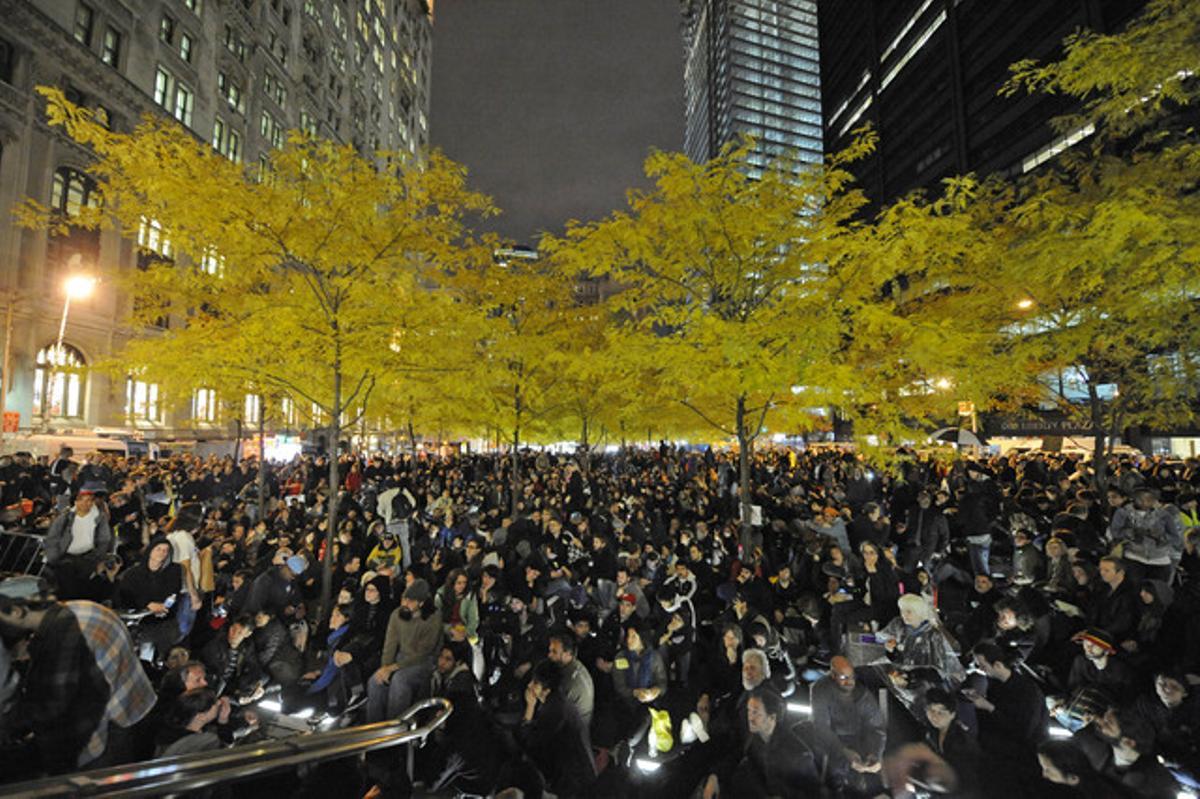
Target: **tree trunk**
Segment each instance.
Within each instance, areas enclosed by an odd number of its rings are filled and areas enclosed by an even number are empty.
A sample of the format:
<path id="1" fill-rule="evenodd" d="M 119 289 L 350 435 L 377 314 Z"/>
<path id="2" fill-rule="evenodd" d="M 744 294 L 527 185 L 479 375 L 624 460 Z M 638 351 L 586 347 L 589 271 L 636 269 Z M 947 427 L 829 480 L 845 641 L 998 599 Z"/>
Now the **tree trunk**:
<path id="1" fill-rule="evenodd" d="M 242 456 L 243 425 L 241 417 L 234 419 L 235 425 L 235 438 L 234 460 L 235 464 L 240 464 Z"/>
<path id="2" fill-rule="evenodd" d="M 1089 380 L 1088 387 L 1090 419 L 1093 438 L 1093 461 L 1094 481 L 1096 489 L 1102 496 L 1107 487 L 1107 478 L 1106 427 L 1104 423 L 1102 402 L 1099 397 L 1094 384 Z"/>
<path id="3" fill-rule="evenodd" d="M 331 421 L 329 427 L 329 490 L 327 514 L 327 529 L 325 537 L 325 549 L 322 561 L 322 577 L 318 619 L 314 621 L 319 624 L 328 614 L 332 595 L 333 545 L 335 540 L 338 520 L 339 466 L 338 462 L 341 421 L 341 398 L 342 392 L 341 347 L 340 340 L 335 340 L 335 357 L 333 395 Z"/>
<path id="4" fill-rule="evenodd" d="M 591 453 L 589 439 L 589 432 L 588 417 L 584 415 L 582 421 L 582 426 L 581 447 L 583 460 L 581 467 L 584 477 L 589 479 L 590 475 L 590 455 Z"/>
<path id="5" fill-rule="evenodd" d="M 515 426 L 513 434 L 513 447 L 511 455 L 512 468 L 511 483 L 512 496 L 511 501 L 511 518 L 516 521 L 518 514 L 518 508 L 521 492 L 519 454 L 520 430 L 519 426 Z"/>
<path id="6" fill-rule="evenodd" d="M 417 445 L 414 426 L 411 415 L 408 420 L 407 428 L 410 445 L 410 451 L 413 457 L 415 458 L 417 450 Z"/>
<path id="7" fill-rule="evenodd" d="M 258 518 L 263 519 L 266 515 L 265 503 L 266 499 L 266 469 L 265 446 L 265 416 L 264 409 L 260 407 L 259 422 L 259 445 L 260 449 L 258 462 L 257 479 L 257 492 Z"/>
<path id="8" fill-rule="evenodd" d="M 741 538 L 742 558 L 748 557 L 752 547 L 752 520 L 751 516 L 752 504 L 750 493 L 750 458 L 754 437 L 749 434 L 746 425 L 745 397 L 738 397 L 736 409 L 736 428 L 739 447 L 739 496 L 741 511 Z"/>

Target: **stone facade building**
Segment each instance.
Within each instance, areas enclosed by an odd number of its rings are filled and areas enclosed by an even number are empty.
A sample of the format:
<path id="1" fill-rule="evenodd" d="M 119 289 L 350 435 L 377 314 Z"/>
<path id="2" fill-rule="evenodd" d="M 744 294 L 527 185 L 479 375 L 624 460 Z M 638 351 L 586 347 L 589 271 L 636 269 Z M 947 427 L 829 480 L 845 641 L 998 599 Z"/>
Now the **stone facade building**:
<path id="1" fill-rule="evenodd" d="M 169 114 L 225 156 L 252 168 L 294 128 L 353 145 L 365 154 L 380 149 L 420 151 L 427 148 L 433 0 L 0 0 L 0 324 L 9 328 L 5 407 L 11 425 L 17 412 L 21 431 L 101 430 L 141 431 L 146 437 L 184 435 L 228 436 L 233 415 L 252 425 L 253 399 L 216 397 L 199 390 L 191 401 L 168 405 L 153 384 L 110 378 L 89 368 L 132 334 L 154 334 L 122 328 L 130 299 L 120 295 L 111 276 L 136 267 L 140 253 L 134 243 L 111 232 L 77 231 L 61 237 L 13 226 L 11 209 L 27 196 L 67 213 L 92 200 L 88 153 L 47 127 L 36 85 L 58 85 L 76 103 L 105 110 L 113 129 L 128 129 L 146 113 Z M 96 279 L 92 293 L 72 299 L 65 314 L 67 280 L 82 276 Z M 160 249 L 159 232 L 149 228 L 140 235 L 142 245 Z M 61 350 L 56 347 L 65 315 Z"/>

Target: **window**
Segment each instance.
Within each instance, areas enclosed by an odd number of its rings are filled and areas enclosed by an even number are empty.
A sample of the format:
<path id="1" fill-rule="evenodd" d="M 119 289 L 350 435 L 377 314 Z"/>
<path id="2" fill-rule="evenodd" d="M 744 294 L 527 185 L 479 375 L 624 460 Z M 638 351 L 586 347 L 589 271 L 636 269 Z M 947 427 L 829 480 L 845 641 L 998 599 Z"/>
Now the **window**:
<path id="1" fill-rule="evenodd" d="M 33 410 L 42 417 L 69 418 L 78 418 L 82 416 L 83 400 L 85 385 L 86 365 L 81 353 L 73 347 L 64 344 L 60 347 L 56 345 L 48 346 L 37 352 L 33 391 Z"/>
<path id="2" fill-rule="evenodd" d="M 169 15 L 164 14 L 160 22 L 159 36 L 160 40 L 168 44 L 172 44 L 174 40 L 176 21 Z"/>
<path id="3" fill-rule="evenodd" d="M 228 159 L 236 163 L 240 163 L 241 159 L 241 155 L 240 136 L 238 132 L 230 130 L 227 149 L 225 153 Z"/>
<path id="4" fill-rule="evenodd" d="M 220 276 L 224 274 L 225 259 L 217 253 L 215 249 L 207 247 L 198 264 L 199 269 L 204 273 L 213 276 Z"/>
<path id="5" fill-rule="evenodd" d="M 223 146 L 225 138 L 225 123 L 219 117 L 214 120 L 212 139 L 212 147 L 219 152 L 223 152 Z"/>
<path id="6" fill-rule="evenodd" d="M 193 421 L 204 423 L 214 423 L 217 419 L 217 398 L 215 389 L 207 388 L 199 388 L 194 392 L 192 404 L 192 417 Z"/>
<path id="7" fill-rule="evenodd" d="M 93 31 L 94 19 L 94 13 L 92 8 L 82 2 L 77 5 L 74 24 L 74 36 L 76 40 L 85 46 L 90 46 Z"/>
<path id="8" fill-rule="evenodd" d="M 67 167 L 62 167 L 56 171 L 53 178 L 51 196 L 51 208 L 67 216 L 77 216 L 84 207 L 97 207 L 98 201 L 95 183 L 80 171 Z"/>
<path id="9" fill-rule="evenodd" d="M 162 67 L 156 68 L 154 95 L 154 101 L 162 107 L 170 109 L 171 97 L 172 76 Z"/>
<path id="10" fill-rule="evenodd" d="M 298 426 L 298 413 L 294 401 L 289 397 L 284 397 L 281 401 L 281 415 L 285 428 L 294 428 Z"/>
<path id="11" fill-rule="evenodd" d="M 246 424 L 259 424 L 261 415 L 261 397 L 256 394 L 248 394 L 245 396 L 243 417 L 242 421 Z"/>
<path id="12" fill-rule="evenodd" d="M 140 222 L 137 240 L 139 246 L 156 253 L 164 258 L 170 258 L 172 250 L 170 241 L 158 220 L 142 217 Z"/>
<path id="13" fill-rule="evenodd" d="M 111 27 L 107 27 L 104 34 L 101 58 L 104 63 L 115 68 L 118 67 L 118 63 L 120 56 L 121 42 L 122 38 L 120 33 Z"/>
<path id="14" fill-rule="evenodd" d="M 194 103 L 194 95 L 192 91 L 182 84 L 178 84 L 176 89 L 174 115 L 176 119 L 183 123 L 185 126 L 190 127 L 192 122 L 192 115 Z"/>
<path id="15" fill-rule="evenodd" d="M 240 61 L 244 61 L 246 56 L 246 49 L 244 41 L 239 32 L 229 25 L 225 25 L 224 30 L 224 45 L 228 51 L 234 55 Z"/>
<path id="16" fill-rule="evenodd" d="M 126 402 L 125 409 L 126 417 L 134 421 L 141 421 L 158 423 L 162 421 L 160 402 L 160 389 L 158 384 L 145 382 L 129 377 L 126 382 Z"/>
<path id="17" fill-rule="evenodd" d="M 226 99 L 231 108 L 241 114 L 245 114 L 245 98 L 242 92 L 240 85 L 229 79 L 227 75 L 223 72 L 218 74 L 218 87 L 219 91 Z"/>
<path id="18" fill-rule="evenodd" d="M 202 10 L 202 0 L 183 0 L 183 5 L 195 14 L 199 15 Z"/>
<path id="19" fill-rule="evenodd" d="M 180 34 L 179 50 L 179 54 L 182 60 L 189 63 L 192 61 L 193 43 L 193 38 L 185 32 Z"/>

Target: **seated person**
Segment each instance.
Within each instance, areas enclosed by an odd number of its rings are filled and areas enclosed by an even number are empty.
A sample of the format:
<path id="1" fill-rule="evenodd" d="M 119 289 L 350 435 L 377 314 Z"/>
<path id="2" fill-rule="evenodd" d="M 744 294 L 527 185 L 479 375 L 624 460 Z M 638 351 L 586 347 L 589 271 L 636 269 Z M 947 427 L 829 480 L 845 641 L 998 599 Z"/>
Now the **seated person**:
<path id="1" fill-rule="evenodd" d="M 184 586 L 182 567 L 172 561 L 172 546 L 165 536 L 158 536 L 151 540 L 140 563 L 126 571 L 118 583 L 116 604 L 119 609 L 148 610 L 151 614 L 137 625 L 136 638 L 140 644 L 147 645 L 153 649 L 153 656 L 158 659 L 164 659 L 171 647 L 183 637 L 175 607 L 176 601 Z"/>
<path id="2" fill-rule="evenodd" d="M 785 701 L 775 691 L 759 689 L 750 695 L 746 702 L 747 727 L 750 734 L 745 756 L 734 773 L 732 795 L 784 797 L 788 799 L 798 799 L 811 796 L 819 790 L 820 780 L 812 752 L 795 734 L 787 724 Z"/>
<path id="3" fill-rule="evenodd" d="M 851 784 L 863 789 L 875 781 L 870 776 L 878 773 L 886 740 L 886 726 L 879 706 L 871 691 L 857 681 L 853 666 L 844 656 L 835 656 L 831 662 L 829 673 L 813 684 L 811 691 L 812 720 L 816 745 L 829 762 L 828 770 L 835 788 Z"/>
<path id="4" fill-rule="evenodd" d="M 929 746 L 951 766 L 959 777 L 957 790 L 946 796 L 973 796 L 976 791 L 981 755 L 979 744 L 966 726 L 958 718 L 958 701 L 953 695 L 943 689 L 934 687 L 928 690 L 925 696 L 925 716 L 931 728 L 925 736 Z"/>
<path id="5" fill-rule="evenodd" d="M 225 631 L 216 635 L 202 651 L 201 658 L 213 678 L 217 696 L 234 696 L 248 698 L 262 696 L 267 678 L 260 664 L 251 638 L 253 633 L 253 617 L 246 615 L 234 619 Z"/>
<path id="6" fill-rule="evenodd" d="M 890 675 L 893 685 L 901 689 L 911 688 L 909 676 L 914 674 L 919 682 L 940 682 L 950 686 L 959 686 L 965 677 L 965 672 L 949 640 L 941 628 L 935 611 L 921 594 L 906 594 L 898 600 L 900 615 L 879 631 L 877 637 L 883 641 L 892 663 Z M 930 680 L 922 671 L 936 673 L 938 679 Z"/>
<path id="7" fill-rule="evenodd" d="M 321 706 L 335 713 L 340 712 L 350 704 L 356 694 L 362 694 L 361 673 L 348 670 L 353 658 L 344 648 L 349 642 L 351 607 L 340 603 L 331 610 L 328 636 L 326 640 L 327 652 L 322 670 L 305 673 L 304 678 L 312 681 L 305 692 L 310 697 L 319 697 Z"/>
<path id="8" fill-rule="evenodd" d="M 263 610 L 259 610 L 254 616 L 255 628 L 252 638 L 259 662 L 275 682 L 286 688 L 290 688 L 299 680 L 302 668 L 301 655 L 293 643 L 291 634 L 287 626 L 276 617 Z"/>
<path id="9" fill-rule="evenodd" d="M 587 743 L 587 732 L 578 713 L 561 692 L 561 667 L 547 659 L 535 666 L 525 693 L 525 705 L 519 737 L 525 751 L 545 778 L 549 788 L 558 795 L 572 797 L 585 795 L 595 778 L 592 755 Z"/>
<path id="10" fill-rule="evenodd" d="M 1083 651 L 1073 660 L 1067 684 L 1073 694 L 1086 689 L 1100 691 L 1114 699 L 1123 701 L 1131 698 L 1130 694 L 1136 687 L 1136 674 L 1118 653 L 1117 645 L 1108 632 L 1099 628 L 1090 627 L 1074 635 L 1072 640 L 1080 644 Z"/>

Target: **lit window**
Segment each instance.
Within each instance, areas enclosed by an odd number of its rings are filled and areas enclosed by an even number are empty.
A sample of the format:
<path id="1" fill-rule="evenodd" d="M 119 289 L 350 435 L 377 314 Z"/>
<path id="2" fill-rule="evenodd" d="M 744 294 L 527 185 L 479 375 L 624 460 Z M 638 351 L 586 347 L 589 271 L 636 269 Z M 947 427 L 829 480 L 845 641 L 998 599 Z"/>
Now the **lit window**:
<path id="1" fill-rule="evenodd" d="M 180 34 L 179 52 L 181 59 L 190 63 L 192 59 L 193 43 L 193 38 L 186 32 Z"/>
<path id="2" fill-rule="evenodd" d="M 105 31 L 103 42 L 101 58 L 104 63 L 115 68 L 118 64 L 120 53 L 122 37 L 120 33 L 111 27 L 107 27 Z"/>
<path id="3" fill-rule="evenodd" d="M 126 402 L 125 411 L 127 418 L 134 421 L 161 422 L 160 389 L 158 384 L 145 382 L 129 377 L 126 382 Z"/>
<path id="4" fill-rule="evenodd" d="M 84 207 L 96 207 L 98 203 L 95 183 L 83 173 L 68 167 L 63 167 L 55 171 L 52 184 L 51 208 L 67 216 L 77 216 Z"/>
<path id="5" fill-rule="evenodd" d="M 76 40 L 85 46 L 90 46 L 94 22 L 94 13 L 92 8 L 83 3 L 79 3 L 76 9 L 74 25 L 74 36 Z"/>
<path id="6" fill-rule="evenodd" d="M 190 127 L 192 122 L 192 115 L 194 103 L 194 95 L 192 91 L 180 83 L 176 89 L 174 117 L 186 126 Z"/>
<path id="7" fill-rule="evenodd" d="M 241 163 L 241 151 L 240 136 L 238 132 L 231 130 L 229 133 L 228 147 L 226 153 L 227 158 L 235 163 Z"/>
<path id="8" fill-rule="evenodd" d="M 165 108 L 170 108 L 172 77 L 163 67 L 157 67 L 155 76 L 154 101 L 159 105 Z"/>
<path id="9" fill-rule="evenodd" d="M 158 220 L 142 217 L 140 222 L 137 240 L 138 245 L 165 258 L 171 258 L 171 243 Z"/>
<path id="10" fill-rule="evenodd" d="M 212 147 L 219 152 L 222 152 L 223 145 L 225 137 L 225 123 L 220 118 L 216 118 L 214 122 L 212 138 Z"/>
<path id="11" fill-rule="evenodd" d="M 261 397 L 256 394 L 246 394 L 244 404 L 243 422 L 246 424 L 259 424 L 261 415 Z"/>
<path id="12" fill-rule="evenodd" d="M 85 385 L 86 365 L 81 353 L 77 349 L 65 344 L 60 347 L 53 345 L 44 348 L 37 353 L 33 391 L 33 410 L 42 417 L 67 418 L 81 418 Z"/>
<path id="13" fill-rule="evenodd" d="M 219 255 L 216 250 L 210 247 L 205 250 L 198 264 L 200 270 L 206 274 L 218 277 L 224 275 L 225 260 L 224 256 Z"/>
<path id="14" fill-rule="evenodd" d="M 290 397 L 284 397 L 281 401 L 281 415 L 285 428 L 293 428 L 298 426 L 298 412 L 294 402 Z"/>
<path id="15" fill-rule="evenodd" d="M 193 421 L 204 423 L 214 423 L 217 419 L 218 409 L 216 391 L 211 388 L 199 388 L 193 393 L 192 410 L 192 417 Z"/>
<path id="16" fill-rule="evenodd" d="M 1074 131 L 1057 139 L 1023 160 L 1022 165 L 1022 173 L 1027 173 L 1053 158 L 1062 152 L 1077 144 L 1095 132 L 1095 125 L 1090 123 Z"/>
<path id="17" fill-rule="evenodd" d="M 160 22 L 159 39 L 168 44 L 172 44 L 174 39 L 176 21 L 169 15 L 164 15 Z"/>
<path id="18" fill-rule="evenodd" d="M 202 0 L 183 0 L 184 6 L 194 13 L 198 15 L 202 12 Z"/>

